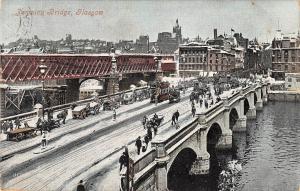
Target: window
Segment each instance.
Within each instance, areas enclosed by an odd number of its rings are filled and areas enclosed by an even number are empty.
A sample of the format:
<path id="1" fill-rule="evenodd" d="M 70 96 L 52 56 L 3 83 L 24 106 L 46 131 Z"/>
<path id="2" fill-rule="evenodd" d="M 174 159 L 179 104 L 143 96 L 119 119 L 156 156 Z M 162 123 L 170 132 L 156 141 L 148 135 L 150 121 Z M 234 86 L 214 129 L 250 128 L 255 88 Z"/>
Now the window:
<path id="1" fill-rule="evenodd" d="M 210 71 L 212 71 L 212 66 L 210 64 Z"/>
<path id="2" fill-rule="evenodd" d="M 276 67 L 279 69 L 281 69 L 281 65 L 280 64 Z"/>
<path id="3" fill-rule="evenodd" d="M 292 66 L 292 70 L 295 71 L 295 66 Z"/>
<path id="4" fill-rule="evenodd" d="M 221 69 L 223 72 L 223 66 L 222 64 Z"/>
<path id="5" fill-rule="evenodd" d="M 212 57 L 212 54 L 210 54 L 210 57 Z"/>
<path id="6" fill-rule="evenodd" d="M 196 57 L 196 62 L 199 63 L 199 57 Z"/>
<path id="7" fill-rule="evenodd" d="M 288 65 L 285 65 L 285 70 L 288 70 Z"/>
<path id="8" fill-rule="evenodd" d="M 292 78 L 288 78 L 288 82 L 292 82 Z"/>
<path id="9" fill-rule="evenodd" d="M 193 56 L 192 61 L 193 59 L 193 63 L 195 63 L 195 58 Z"/>
<path id="10" fill-rule="evenodd" d="M 191 58 L 189 56 L 189 63 L 191 63 Z"/>
<path id="11" fill-rule="evenodd" d="M 212 63 L 212 60 L 210 60 L 210 63 Z"/>
<path id="12" fill-rule="evenodd" d="M 300 82 L 300 78 L 298 78 L 297 77 L 296 82 Z"/>

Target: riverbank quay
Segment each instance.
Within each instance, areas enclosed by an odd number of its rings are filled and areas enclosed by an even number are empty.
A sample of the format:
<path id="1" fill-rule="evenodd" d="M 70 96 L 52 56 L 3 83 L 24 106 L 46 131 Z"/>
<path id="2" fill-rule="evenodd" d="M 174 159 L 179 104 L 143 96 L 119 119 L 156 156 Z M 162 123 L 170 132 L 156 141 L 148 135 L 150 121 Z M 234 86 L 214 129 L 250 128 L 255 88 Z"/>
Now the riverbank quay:
<path id="1" fill-rule="evenodd" d="M 300 102 L 300 90 L 296 91 L 269 91 L 268 94 L 268 100 L 272 101 L 289 102 Z"/>

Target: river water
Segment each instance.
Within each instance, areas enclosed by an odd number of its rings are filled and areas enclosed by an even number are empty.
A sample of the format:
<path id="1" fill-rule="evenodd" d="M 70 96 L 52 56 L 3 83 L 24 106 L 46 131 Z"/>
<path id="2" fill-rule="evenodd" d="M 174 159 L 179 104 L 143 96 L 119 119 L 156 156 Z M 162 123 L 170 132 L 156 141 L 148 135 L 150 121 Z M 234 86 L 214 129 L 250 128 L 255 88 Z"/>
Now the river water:
<path id="1" fill-rule="evenodd" d="M 238 160 L 242 165 L 242 169 L 235 179 L 236 186 L 234 190 L 243 191 L 298 191 L 300 188 L 300 103 L 270 102 L 264 107 L 263 111 L 257 112 L 257 116 L 256 120 L 247 120 L 247 131 L 243 133 L 234 133 L 233 138 L 233 150 L 225 153 L 218 153 L 211 158 L 216 160 L 211 160 L 211 167 L 213 167 L 213 173 L 207 177 L 188 176 L 184 179 L 178 180 L 178 186 L 171 190 L 189 191 L 198 190 L 213 191 L 218 190 L 219 178 L 219 173 L 226 167 L 226 163 L 231 160 Z M 227 187 L 223 190 L 229 190 Z"/>

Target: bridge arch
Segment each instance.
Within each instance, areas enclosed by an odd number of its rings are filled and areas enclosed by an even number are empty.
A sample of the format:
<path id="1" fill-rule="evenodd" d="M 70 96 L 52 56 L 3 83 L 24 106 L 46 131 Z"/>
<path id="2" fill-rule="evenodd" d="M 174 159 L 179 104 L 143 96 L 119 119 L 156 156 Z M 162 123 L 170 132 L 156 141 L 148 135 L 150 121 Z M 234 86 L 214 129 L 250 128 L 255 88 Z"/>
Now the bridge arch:
<path id="1" fill-rule="evenodd" d="M 236 108 L 232 108 L 230 111 L 229 116 L 229 127 L 232 131 L 234 125 L 235 125 L 238 119 L 239 119 L 239 115 L 237 110 Z"/>
<path id="2" fill-rule="evenodd" d="M 187 185 L 183 182 L 188 179 L 187 178 L 189 175 L 190 170 L 193 164 L 197 157 L 197 154 L 192 148 L 186 147 L 179 152 L 171 164 L 171 165 L 167 174 L 167 186 L 169 190 L 182 190 L 186 188 L 184 187 L 180 188 L 180 186 L 185 186 Z"/>
<path id="3" fill-rule="evenodd" d="M 244 101 L 244 115 L 246 115 L 249 110 L 250 106 L 249 102 L 247 98 L 245 98 Z"/>
<path id="4" fill-rule="evenodd" d="M 218 125 L 220 124 L 216 122 L 211 125 L 209 130 L 207 134 L 207 147 L 208 151 L 215 148 L 216 144 L 217 144 L 219 139 L 222 135 L 222 130 L 220 125 Z"/>

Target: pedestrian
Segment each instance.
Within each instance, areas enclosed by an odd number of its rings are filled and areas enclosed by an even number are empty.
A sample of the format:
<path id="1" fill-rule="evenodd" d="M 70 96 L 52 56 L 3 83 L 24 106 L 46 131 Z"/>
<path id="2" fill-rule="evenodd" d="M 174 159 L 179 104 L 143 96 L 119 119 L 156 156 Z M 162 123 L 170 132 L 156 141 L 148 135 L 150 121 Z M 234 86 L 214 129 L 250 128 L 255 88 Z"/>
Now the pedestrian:
<path id="1" fill-rule="evenodd" d="M 137 152 L 139 156 L 142 145 L 141 137 L 139 135 L 138 139 L 137 139 L 135 144 L 137 148 Z"/>
<path id="2" fill-rule="evenodd" d="M 115 122 L 116 118 L 116 110 L 117 109 L 113 108 L 113 119 Z"/>
<path id="3" fill-rule="evenodd" d="M 159 127 L 155 125 L 153 126 L 154 136 L 158 135 L 157 134 L 158 128 Z"/>
<path id="4" fill-rule="evenodd" d="M 175 112 L 176 121 L 177 123 L 180 115 L 180 114 L 178 110 Z"/>
<path id="5" fill-rule="evenodd" d="M 211 105 L 214 105 L 214 100 L 212 98 Z"/>
<path id="6" fill-rule="evenodd" d="M 77 186 L 77 191 L 85 191 L 85 188 L 83 184 L 83 180 L 80 180 Z"/>
<path id="7" fill-rule="evenodd" d="M 42 148 L 45 148 L 47 145 L 46 146 L 47 142 L 45 130 L 42 134 Z"/>
<path id="8" fill-rule="evenodd" d="M 65 121 L 68 114 L 68 110 L 66 108 L 63 113 L 63 117 L 62 115 L 63 119 L 63 122 L 61 123 L 65 124 Z"/>
<path id="9" fill-rule="evenodd" d="M 13 131 L 13 125 L 12 121 L 9 121 L 9 125 L 10 131 Z"/>
<path id="10" fill-rule="evenodd" d="M 17 129 L 20 128 L 21 124 L 20 123 L 19 117 L 18 116 L 14 122 L 15 122 L 15 125 Z"/>
<path id="11" fill-rule="evenodd" d="M 123 152 L 119 159 L 120 167 L 120 172 L 122 169 L 123 165 L 126 166 L 126 162 L 127 160 L 126 156 L 126 152 Z"/>
<path id="12" fill-rule="evenodd" d="M 196 109 L 194 105 L 192 108 L 192 115 L 194 118 L 196 111 Z"/>
<path id="13" fill-rule="evenodd" d="M 146 129 L 146 126 L 148 119 L 146 115 L 143 117 L 142 125 L 143 123 L 144 129 Z"/>
<path id="14" fill-rule="evenodd" d="M 147 149 L 149 141 L 148 135 L 147 134 L 144 138 L 144 140 L 146 148 Z"/>
<path id="15" fill-rule="evenodd" d="M 172 125 L 176 124 L 176 116 L 175 112 L 172 116 L 172 120 L 171 125 L 174 126 Z"/>
<path id="16" fill-rule="evenodd" d="M 155 113 L 153 117 L 154 120 L 157 120 L 158 119 L 158 115 Z"/>
<path id="17" fill-rule="evenodd" d="M 150 142 L 152 139 L 152 134 L 151 127 L 148 127 L 147 130 L 147 135 Z"/>
<path id="18" fill-rule="evenodd" d="M 207 100 L 205 100 L 205 108 L 207 109 L 209 105 Z"/>
<path id="19" fill-rule="evenodd" d="M 200 109 L 202 107 L 203 101 L 202 99 L 199 100 L 200 105 Z"/>

